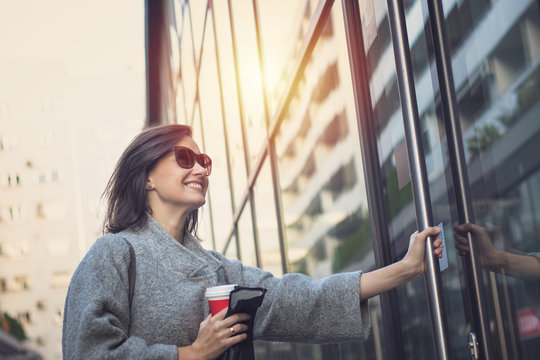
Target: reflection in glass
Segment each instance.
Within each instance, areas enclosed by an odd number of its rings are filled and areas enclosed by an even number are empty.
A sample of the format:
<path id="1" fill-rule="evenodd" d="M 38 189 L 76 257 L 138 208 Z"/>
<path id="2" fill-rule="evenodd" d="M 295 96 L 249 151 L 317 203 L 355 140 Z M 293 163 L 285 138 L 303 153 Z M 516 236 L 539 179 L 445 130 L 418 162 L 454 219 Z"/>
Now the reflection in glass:
<path id="1" fill-rule="evenodd" d="M 272 182 L 272 178 L 269 159 L 267 158 L 263 165 L 254 187 L 254 193 L 256 201 L 257 226 L 259 238 L 259 246 L 261 257 L 261 268 L 270 272 L 276 276 L 283 276 L 281 253 L 280 249 L 276 215 L 274 194 Z"/>
<path id="2" fill-rule="evenodd" d="M 238 222 L 238 236 L 240 240 L 240 254 L 242 263 L 247 266 L 257 266 L 256 254 L 254 241 L 252 220 L 251 216 L 251 212 L 250 203 L 248 202 L 243 209 L 242 214 Z"/>
<path id="3" fill-rule="evenodd" d="M 330 17 L 315 47 L 313 54 L 306 67 L 276 138 L 276 142 L 287 244 L 287 253 L 290 272 L 300 272 L 315 278 L 322 278 L 332 273 L 361 269 L 367 271 L 374 266 L 368 213 L 358 137 L 353 95 L 348 89 L 352 89 L 347 51 L 344 45 L 344 27 L 340 4 L 335 3 Z M 302 359 L 330 359 L 366 353 L 364 349 L 374 349 L 376 336 L 372 336 L 364 344 L 295 345 L 296 357 Z"/>
<path id="4" fill-rule="evenodd" d="M 540 163 L 538 159 L 540 127 L 540 28 L 540 10 L 537 1 L 514 1 L 482 2 L 465 1 L 450 14 L 462 14 L 470 25 L 462 35 L 451 29 L 454 64 L 453 69 L 457 90 L 457 98 L 467 159 L 467 166 L 475 219 L 475 224 L 466 229 L 461 224 L 456 227 L 458 240 L 464 235 L 463 230 L 470 230 L 481 264 L 485 268 L 484 281 L 490 295 L 490 320 L 497 325 L 492 328 L 497 352 L 508 358 L 535 359 L 540 348 L 540 329 L 530 325 L 540 321 L 540 278 L 535 275 L 536 255 L 540 250 L 540 239 L 538 235 L 540 212 L 539 202 L 540 192 Z M 467 67 L 458 66 L 466 59 Z M 523 273 L 523 264 L 530 264 Z M 457 16 L 450 18 L 454 24 Z"/>
<path id="5" fill-rule="evenodd" d="M 225 252 L 224 253 L 225 256 L 230 259 L 237 259 L 238 261 L 236 242 L 236 237 L 233 235 L 232 235 L 227 248 Z"/>
<path id="6" fill-rule="evenodd" d="M 217 209 L 219 215 L 213 218 L 216 246 L 216 250 L 220 251 L 224 248 L 226 237 L 231 228 L 233 213 L 230 192 L 222 189 L 230 189 L 226 155 L 225 138 L 221 109 L 214 40 L 213 31 L 207 31 L 205 37 L 205 50 L 202 57 L 199 84 L 199 88 L 202 118 L 204 123 L 205 152 L 211 156 L 213 163 L 213 168 L 208 191 L 212 202 L 213 209 Z M 210 21 L 207 26 L 213 26 Z M 233 184 L 236 179 L 232 177 Z"/>
<path id="7" fill-rule="evenodd" d="M 260 28 L 263 46 L 265 69 L 265 81 L 268 87 L 268 93 L 270 113 L 273 114 L 289 84 L 295 63 L 295 56 L 301 47 L 317 2 L 313 0 L 297 0 L 293 2 L 289 0 L 276 0 L 272 1 L 258 1 L 260 20 Z M 286 29 L 284 32 L 277 32 L 276 28 Z"/>
<path id="8" fill-rule="evenodd" d="M 196 65 L 194 61 L 199 56 L 198 52 L 195 54 L 193 33 L 191 31 L 189 11 L 187 7 L 182 6 L 181 11 L 177 9 L 177 26 L 178 32 L 182 34 L 181 39 L 174 39 L 179 42 L 180 62 L 179 78 L 182 80 L 177 91 L 177 102 L 182 108 L 183 112 L 179 112 L 179 116 L 183 117 L 181 123 L 190 123 L 195 99 L 196 77 Z"/>
<path id="9" fill-rule="evenodd" d="M 380 2 L 373 9 L 377 24 L 377 33 L 366 50 L 370 80 L 372 104 L 382 180 L 386 220 L 390 237 L 391 255 L 394 261 L 400 259 L 406 251 L 410 234 L 416 230 L 416 221 L 404 128 L 389 25 L 387 9 Z M 412 66 L 419 112 L 423 129 L 423 142 L 432 202 L 437 203 L 433 208 L 433 217 L 437 223 L 442 222 L 445 235 L 452 232 L 447 225 L 452 223 L 449 203 L 453 203 L 452 196 L 446 189 L 451 188 L 445 177 L 443 151 L 439 142 L 439 120 L 434 109 L 434 95 L 432 74 L 429 68 L 429 50 L 426 38 L 431 35 L 423 33 L 425 28 L 418 20 L 427 18 L 421 15 L 423 10 L 419 1 L 410 1 L 405 5 Z M 400 332 L 403 348 L 396 351 L 403 351 L 405 358 L 430 359 L 435 357 L 434 340 L 424 278 L 420 277 L 396 289 L 399 300 Z M 466 326 L 456 257 L 454 252 L 447 251 L 449 266 L 442 274 L 442 289 L 444 297 L 444 312 L 449 321 L 448 333 L 451 358 L 456 359 L 468 356 L 467 350 L 459 340 L 466 331 Z M 446 235 L 447 241 L 452 240 Z"/>
<path id="10" fill-rule="evenodd" d="M 241 130 L 237 96 L 232 44 L 228 7 L 226 1 L 217 1 L 213 3 L 217 37 L 215 41 L 219 49 L 220 63 L 220 67 L 222 79 L 226 123 L 229 139 L 231 170 L 233 177 L 233 187 L 235 204 L 239 204 L 246 188 L 247 182 L 246 170 L 244 156 L 244 149 L 241 134 Z M 209 106 L 220 107 L 217 102 Z"/>
<path id="11" fill-rule="evenodd" d="M 241 0 L 231 3 L 233 16 L 236 45 L 237 54 L 242 54 L 237 56 L 238 62 L 238 68 L 243 110 L 243 120 L 246 133 L 247 148 L 246 150 L 249 155 L 250 171 L 251 171 L 259 154 L 260 148 L 267 134 L 266 129 L 261 80 L 258 53 L 257 42 L 253 12 L 252 0 Z"/>

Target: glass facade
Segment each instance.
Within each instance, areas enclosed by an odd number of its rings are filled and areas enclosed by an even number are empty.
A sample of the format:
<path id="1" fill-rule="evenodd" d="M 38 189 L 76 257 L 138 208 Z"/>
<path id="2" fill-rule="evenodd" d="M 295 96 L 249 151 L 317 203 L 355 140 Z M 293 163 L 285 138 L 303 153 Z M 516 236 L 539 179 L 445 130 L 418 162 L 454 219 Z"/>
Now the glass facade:
<path id="1" fill-rule="evenodd" d="M 424 201 L 433 225 L 443 226 L 447 265 L 439 262 L 432 272 L 370 301 L 371 333 L 366 342 L 317 345 L 257 342 L 257 359 L 431 359 L 435 358 L 468 359 L 471 353 L 470 338 L 479 359 L 535 359 L 540 351 L 540 193 L 540 13 L 537 0 L 429 1 L 255 1 L 205 2 L 173 1 L 177 35 L 171 37 L 179 49 L 176 104 L 177 121 L 193 125 L 195 139 L 214 160 L 213 176 L 200 230 L 205 245 L 279 276 L 287 272 L 301 272 L 318 279 L 333 273 L 361 269 L 365 272 L 401 259 L 407 250 L 410 235 L 419 227 L 419 202 Z M 422 166 L 417 166 L 408 158 L 414 148 L 422 150 Z M 404 69 L 398 60 L 397 45 L 406 45 Z M 408 124 L 419 124 L 419 134 L 407 135 Z M 411 73 L 410 87 L 403 86 L 403 69 Z M 442 321 L 432 314 L 436 304 L 441 304 Z M 430 293 L 429 279 L 435 270 L 436 288 Z M 428 180 L 424 188 L 418 186 L 418 172 Z M 405 26 L 398 29 L 396 19 L 402 14 Z M 469 250 L 455 248 L 464 238 Z"/>

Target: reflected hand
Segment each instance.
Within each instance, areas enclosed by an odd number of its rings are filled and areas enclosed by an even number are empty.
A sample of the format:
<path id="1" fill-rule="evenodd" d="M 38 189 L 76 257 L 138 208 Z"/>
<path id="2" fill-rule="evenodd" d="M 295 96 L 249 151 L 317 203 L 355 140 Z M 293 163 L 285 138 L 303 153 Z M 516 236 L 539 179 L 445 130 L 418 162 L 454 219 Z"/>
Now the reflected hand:
<path id="1" fill-rule="evenodd" d="M 468 244 L 467 233 L 470 233 L 474 242 L 477 247 L 478 254 L 481 266 L 489 268 L 500 266 L 501 259 L 503 259 L 502 252 L 493 245 L 492 240 L 485 228 L 471 223 L 467 223 L 465 224 L 458 224 L 454 225 L 454 233 L 456 244 L 455 245 L 459 255 L 464 256 L 468 255 L 470 251 L 469 245 Z"/>

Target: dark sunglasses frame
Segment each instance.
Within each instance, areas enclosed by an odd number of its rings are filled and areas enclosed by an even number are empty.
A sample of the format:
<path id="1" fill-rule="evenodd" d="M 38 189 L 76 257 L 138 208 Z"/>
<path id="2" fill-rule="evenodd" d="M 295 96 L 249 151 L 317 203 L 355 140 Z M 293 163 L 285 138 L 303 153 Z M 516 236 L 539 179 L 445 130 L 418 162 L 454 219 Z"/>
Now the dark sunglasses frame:
<path id="1" fill-rule="evenodd" d="M 210 157 L 206 154 L 197 154 L 193 152 L 190 148 L 182 146 L 176 146 L 170 151 L 174 152 L 176 161 L 179 166 L 185 169 L 189 169 L 193 168 L 196 162 L 204 168 L 205 168 L 207 172 L 207 176 L 211 175 L 212 165 L 212 161 Z"/>

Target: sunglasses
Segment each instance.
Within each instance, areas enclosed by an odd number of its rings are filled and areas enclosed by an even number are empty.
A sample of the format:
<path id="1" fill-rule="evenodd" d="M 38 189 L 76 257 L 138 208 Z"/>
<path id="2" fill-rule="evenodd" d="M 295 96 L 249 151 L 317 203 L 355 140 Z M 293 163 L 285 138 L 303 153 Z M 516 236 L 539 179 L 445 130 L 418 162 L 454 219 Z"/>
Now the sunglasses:
<path id="1" fill-rule="evenodd" d="M 197 154 L 193 152 L 190 148 L 182 146 L 176 146 L 170 151 L 174 151 L 175 156 L 177 164 L 181 167 L 185 169 L 189 169 L 193 168 L 196 162 L 204 168 L 206 169 L 207 173 L 206 175 L 209 176 L 211 172 L 212 168 L 212 160 L 208 155 L 204 154 Z"/>

